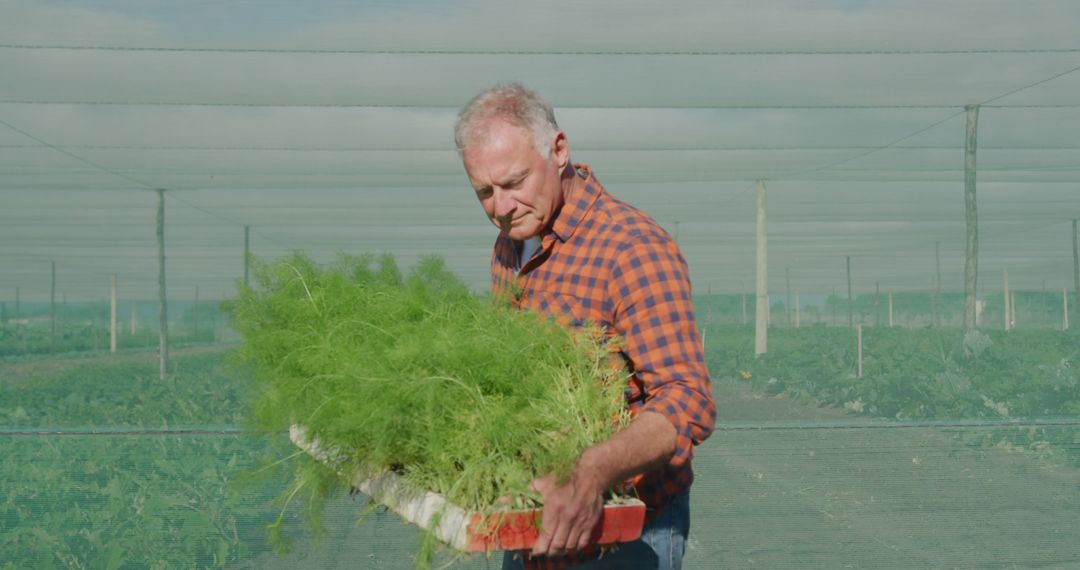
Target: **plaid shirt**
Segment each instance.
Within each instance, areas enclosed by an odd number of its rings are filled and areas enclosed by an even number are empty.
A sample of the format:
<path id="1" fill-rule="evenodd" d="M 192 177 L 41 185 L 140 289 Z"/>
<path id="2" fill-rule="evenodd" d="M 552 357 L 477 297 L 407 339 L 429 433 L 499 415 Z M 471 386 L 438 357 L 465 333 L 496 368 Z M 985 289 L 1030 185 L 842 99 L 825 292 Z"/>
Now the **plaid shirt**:
<path id="1" fill-rule="evenodd" d="M 578 325 L 590 320 L 622 339 L 621 355 L 632 373 L 625 393 L 632 416 L 644 411 L 661 413 L 677 430 L 676 452 L 667 466 L 632 479 L 632 485 L 649 510 L 646 520 L 662 510 L 673 496 L 689 489 L 693 479 L 691 464 L 694 446 L 705 440 L 713 429 L 716 413 L 695 320 L 687 265 L 673 240 L 650 216 L 607 193 L 586 165 L 575 165 L 577 175 L 573 188 L 547 233 L 542 234 L 540 250 L 519 269 L 518 245 L 502 232 L 495 243 L 492 261 L 492 287 L 496 296 L 515 290 L 515 304 Z M 563 568 L 596 554 L 588 551 L 567 557 L 527 559 L 526 568 Z"/>

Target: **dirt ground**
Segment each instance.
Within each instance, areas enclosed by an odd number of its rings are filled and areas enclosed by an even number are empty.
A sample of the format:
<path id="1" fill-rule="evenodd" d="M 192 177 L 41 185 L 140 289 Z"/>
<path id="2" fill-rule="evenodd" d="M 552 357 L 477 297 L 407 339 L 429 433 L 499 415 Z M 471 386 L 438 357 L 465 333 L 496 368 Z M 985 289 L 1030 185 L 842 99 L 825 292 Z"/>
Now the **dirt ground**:
<path id="1" fill-rule="evenodd" d="M 692 492 L 692 530 L 684 567 L 688 570 L 736 569 L 937 568 L 1007 568 L 1080 569 L 1080 470 L 1055 464 L 1028 451 L 973 444 L 988 433 L 988 428 L 887 428 L 846 415 L 840 410 L 813 407 L 755 393 L 742 385 L 722 384 L 715 386 L 721 427 L 696 453 L 697 480 Z M 301 540 L 284 560 L 270 554 L 251 561 L 253 568 L 411 568 L 419 534 L 391 513 L 373 513 L 356 525 L 363 503 L 342 498 L 327 508 L 328 533 L 318 544 Z M 462 569 L 499 568 L 499 561 L 474 557 L 449 566 Z"/>
<path id="2" fill-rule="evenodd" d="M 739 387 L 719 386 L 716 394 L 723 418 L 779 422 L 789 427 L 764 431 L 721 429 L 698 451 L 693 540 L 686 562 L 692 568 L 1080 568 L 1080 470 L 1055 464 L 1028 451 L 973 444 L 989 434 L 989 428 L 914 428 L 836 427 L 841 412 L 798 405 L 781 398 L 766 398 Z"/>

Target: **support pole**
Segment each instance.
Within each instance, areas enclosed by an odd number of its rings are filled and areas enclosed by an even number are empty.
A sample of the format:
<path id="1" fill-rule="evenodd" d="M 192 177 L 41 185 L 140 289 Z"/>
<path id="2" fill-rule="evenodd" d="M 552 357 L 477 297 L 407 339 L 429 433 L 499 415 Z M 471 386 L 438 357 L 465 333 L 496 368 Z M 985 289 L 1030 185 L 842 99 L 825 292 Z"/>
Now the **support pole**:
<path id="1" fill-rule="evenodd" d="M 1003 291 L 1004 313 L 1004 330 L 1009 332 L 1011 321 L 1011 313 L 1010 296 L 1007 270 L 1003 270 Z"/>
<path id="2" fill-rule="evenodd" d="M 941 326 L 941 286 L 942 288 L 940 249 L 940 242 L 935 242 L 936 275 L 935 284 L 935 288 L 933 308 L 933 321 L 935 326 Z"/>
<path id="3" fill-rule="evenodd" d="M 56 314 L 55 303 L 56 281 L 56 261 L 51 261 L 51 277 L 50 300 L 50 352 L 55 352 L 56 348 Z"/>
<path id="4" fill-rule="evenodd" d="M 1077 219 L 1072 219 L 1072 239 L 1073 261 L 1074 293 L 1074 310 L 1076 313 L 1074 321 L 1080 324 L 1080 238 L 1078 238 L 1078 232 Z"/>
<path id="5" fill-rule="evenodd" d="M 21 320 L 20 287 L 15 287 L 15 299 L 14 316 L 15 322 L 14 327 L 16 340 L 20 337 Z"/>
<path id="6" fill-rule="evenodd" d="M 193 324 L 194 334 L 194 341 L 198 343 L 199 323 L 199 287 L 197 284 L 195 287 L 194 310 L 194 320 Z"/>
<path id="7" fill-rule="evenodd" d="M 964 331 L 968 332 L 976 329 L 976 316 L 978 239 L 976 185 L 976 164 L 978 105 L 969 105 L 965 107 L 967 113 L 965 156 L 965 203 L 966 225 L 965 274 L 965 298 Z"/>
<path id="8" fill-rule="evenodd" d="M 831 313 L 831 320 L 830 324 L 835 326 L 837 321 L 837 310 L 838 300 L 835 287 L 832 290 L 832 295 L 830 299 L 833 301 L 830 305 Z"/>
<path id="9" fill-rule="evenodd" d="M 874 312 L 874 324 L 875 328 L 880 327 L 880 282 L 875 282 Z"/>
<path id="10" fill-rule="evenodd" d="M 216 312 L 219 331 L 216 337 L 215 341 L 222 344 L 225 340 L 226 322 L 227 314 L 221 311 L 220 307 L 224 306 L 227 298 L 225 292 L 222 292 L 221 299 L 221 304 Z"/>
<path id="11" fill-rule="evenodd" d="M 743 325 L 747 325 L 748 317 L 747 300 L 745 291 L 741 292 L 742 302 L 742 317 L 741 322 Z"/>
<path id="12" fill-rule="evenodd" d="M 137 313 L 136 302 L 132 300 L 131 304 L 130 327 L 130 331 L 132 336 L 136 335 L 137 329 Z"/>
<path id="13" fill-rule="evenodd" d="M 863 378 L 863 328 L 861 323 L 856 325 L 857 337 L 857 378 Z"/>
<path id="14" fill-rule="evenodd" d="M 798 291 L 796 291 L 795 296 L 795 327 L 800 329 L 801 323 L 800 299 L 800 295 Z"/>
<path id="15" fill-rule="evenodd" d="M 893 309 L 893 293 L 890 291 L 887 296 L 888 298 L 888 327 L 891 328 L 894 326 Z"/>
<path id="16" fill-rule="evenodd" d="M 1070 327 L 1069 316 L 1068 297 L 1068 293 L 1067 288 L 1063 288 L 1062 320 L 1061 326 L 1063 331 L 1067 331 Z"/>
<path id="17" fill-rule="evenodd" d="M 792 324 L 792 298 L 790 274 L 790 268 L 785 268 L 786 290 L 785 312 L 786 318 L 786 325 L 790 327 Z"/>
<path id="18" fill-rule="evenodd" d="M 850 256 L 845 256 L 846 262 L 847 285 L 848 311 L 848 327 L 850 331 L 853 327 L 854 323 L 853 314 L 854 309 L 853 304 L 852 281 L 851 276 L 851 260 Z"/>
<path id="19" fill-rule="evenodd" d="M 164 226 L 165 222 L 165 189 L 157 189 L 158 198 L 157 223 L 158 256 L 159 268 L 159 379 L 165 379 L 168 365 L 168 345 L 167 312 L 166 278 Z"/>
<path id="20" fill-rule="evenodd" d="M 116 353 L 117 349 L 117 274 L 113 274 L 112 277 L 111 298 L 110 311 L 110 353 Z"/>
<path id="21" fill-rule="evenodd" d="M 767 326 L 770 308 L 767 291 L 767 245 L 765 200 L 766 192 L 764 181 L 758 179 L 756 187 L 757 221 L 756 276 L 756 308 L 755 339 L 755 356 L 759 356 L 765 353 L 767 349 Z"/>
<path id="22" fill-rule="evenodd" d="M 244 258 L 243 262 L 244 270 L 244 282 L 245 286 L 249 286 L 249 269 L 250 247 L 250 226 L 246 225 L 244 227 Z"/>
<path id="23" fill-rule="evenodd" d="M 1015 290 L 1010 291 L 1010 330 L 1015 329 L 1017 320 L 1016 315 L 1017 311 L 1017 307 Z"/>

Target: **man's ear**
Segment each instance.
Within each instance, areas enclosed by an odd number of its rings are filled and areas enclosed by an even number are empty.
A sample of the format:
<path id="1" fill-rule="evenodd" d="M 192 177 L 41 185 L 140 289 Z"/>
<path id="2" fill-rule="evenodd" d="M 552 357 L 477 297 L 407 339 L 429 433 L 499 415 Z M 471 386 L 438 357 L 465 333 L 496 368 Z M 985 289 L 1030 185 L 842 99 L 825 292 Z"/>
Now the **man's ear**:
<path id="1" fill-rule="evenodd" d="M 564 132 L 558 130 L 552 140 L 551 154 L 559 171 L 563 170 L 569 162 L 569 150 L 568 141 Z"/>

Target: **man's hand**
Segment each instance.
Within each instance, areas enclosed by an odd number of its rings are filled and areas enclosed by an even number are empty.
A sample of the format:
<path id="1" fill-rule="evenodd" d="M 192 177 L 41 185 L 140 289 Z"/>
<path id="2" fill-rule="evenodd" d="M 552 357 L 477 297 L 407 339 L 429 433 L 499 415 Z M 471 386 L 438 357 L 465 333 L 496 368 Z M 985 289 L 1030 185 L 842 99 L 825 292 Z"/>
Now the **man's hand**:
<path id="1" fill-rule="evenodd" d="M 592 533 L 602 515 L 603 505 L 602 489 L 596 482 L 596 478 L 587 473 L 580 473 L 580 465 L 565 484 L 559 486 L 553 474 L 535 480 L 531 487 L 542 495 L 544 504 L 542 516 L 542 529 L 532 551 L 533 555 L 557 556 L 565 554 L 570 551 L 579 550 L 589 544 Z"/>
<path id="2" fill-rule="evenodd" d="M 562 486 L 558 485 L 553 475 L 542 477 L 532 482 L 532 488 L 542 495 L 544 504 L 541 533 L 531 552 L 535 555 L 559 555 L 584 548 L 588 544 L 594 529 L 602 514 L 603 504 L 602 494 L 613 485 L 635 475 L 661 467 L 671 459 L 675 451 L 676 429 L 663 415 L 652 412 L 642 412 L 632 421 L 630 425 L 607 440 L 585 450 L 568 481 Z"/>

